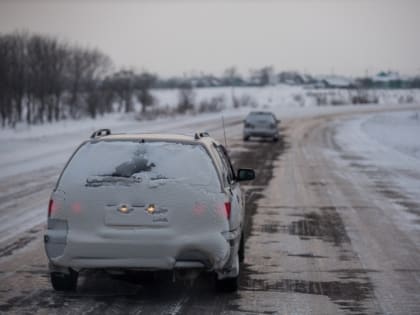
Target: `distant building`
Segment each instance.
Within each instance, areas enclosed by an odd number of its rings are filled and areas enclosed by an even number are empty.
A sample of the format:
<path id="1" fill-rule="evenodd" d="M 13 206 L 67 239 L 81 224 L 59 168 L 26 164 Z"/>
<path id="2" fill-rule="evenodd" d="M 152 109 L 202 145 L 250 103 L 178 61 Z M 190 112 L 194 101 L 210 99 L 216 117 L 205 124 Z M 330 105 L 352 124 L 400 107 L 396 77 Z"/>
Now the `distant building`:
<path id="1" fill-rule="evenodd" d="M 405 79 L 400 76 L 398 72 L 386 71 L 387 72 L 384 71 L 380 72 L 376 75 L 372 77 L 371 78 L 373 86 L 377 87 L 386 88 L 400 88 L 404 86 Z"/>
<path id="2" fill-rule="evenodd" d="M 315 81 L 315 86 L 319 88 L 321 87 L 324 88 L 339 88 L 343 89 L 354 88 L 355 86 L 355 81 L 352 79 L 347 77 L 335 75 L 329 75 L 327 76 L 319 76 L 315 78 L 316 82 Z"/>
<path id="3" fill-rule="evenodd" d="M 299 73 L 292 71 L 283 71 L 285 72 L 280 72 L 278 75 L 278 82 L 281 83 L 291 85 L 301 85 L 304 83 L 304 79 L 303 78 Z"/>

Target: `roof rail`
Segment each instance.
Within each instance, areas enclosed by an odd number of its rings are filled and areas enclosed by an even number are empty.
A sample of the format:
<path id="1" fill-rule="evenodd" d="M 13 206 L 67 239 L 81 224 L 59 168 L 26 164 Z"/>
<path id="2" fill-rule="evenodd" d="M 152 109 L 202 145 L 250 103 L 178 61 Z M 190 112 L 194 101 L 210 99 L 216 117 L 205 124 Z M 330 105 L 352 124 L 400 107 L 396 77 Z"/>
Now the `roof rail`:
<path id="1" fill-rule="evenodd" d="M 109 129 L 100 129 L 92 133 L 91 137 L 90 138 L 92 139 L 100 137 L 109 135 L 111 134 L 111 130 Z"/>
<path id="2" fill-rule="evenodd" d="M 201 138 L 206 137 L 210 137 L 210 134 L 207 132 L 198 132 L 200 133 L 195 133 L 194 138 L 196 139 L 194 140 L 199 140 Z"/>

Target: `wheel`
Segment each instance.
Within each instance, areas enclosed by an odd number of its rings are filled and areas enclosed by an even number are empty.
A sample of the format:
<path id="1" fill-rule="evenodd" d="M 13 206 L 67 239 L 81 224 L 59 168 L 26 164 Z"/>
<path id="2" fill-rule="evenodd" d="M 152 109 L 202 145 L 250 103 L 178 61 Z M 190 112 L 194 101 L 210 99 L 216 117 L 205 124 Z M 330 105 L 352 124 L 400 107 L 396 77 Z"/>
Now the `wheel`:
<path id="1" fill-rule="evenodd" d="M 277 136 L 273 137 L 272 141 L 273 139 L 273 142 L 278 142 L 278 140 L 279 140 Z"/>
<path id="2" fill-rule="evenodd" d="M 222 280 L 216 279 L 216 287 L 217 291 L 222 292 L 234 292 L 238 290 L 239 286 L 239 274 L 238 276 L 230 278 L 220 279 Z"/>
<path id="3" fill-rule="evenodd" d="M 69 269 L 69 273 L 68 274 L 60 272 L 51 272 L 50 274 L 50 278 L 52 286 L 56 291 L 75 291 L 77 286 L 78 272 L 75 271 L 71 269 Z"/>
<path id="4" fill-rule="evenodd" d="M 235 256 L 231 267 L 232 269 L 228 277 L 222 278 L 223 279 L 218 279 L 217 274 L 216 277 L 215 286 L 217 291 L 222 292 L 234 292 L 238 290 L 239 285 L 240 267 L 239 258 L 239 254 L 238 252 Z"/>
<path id="5" fill-rule="evenodd" d="M 238 255 L 239 257 L 239 262 L 243 262 L 245 257 L 245 241 L 243 233 L 242 233 L 240 242 L 239 247 Z"/>
<path id="6" fill-rule="evenodd" d="M 248 136 L 244 136 L 243 139 L 244 141 L 248 141 L 250 137 Z"/>

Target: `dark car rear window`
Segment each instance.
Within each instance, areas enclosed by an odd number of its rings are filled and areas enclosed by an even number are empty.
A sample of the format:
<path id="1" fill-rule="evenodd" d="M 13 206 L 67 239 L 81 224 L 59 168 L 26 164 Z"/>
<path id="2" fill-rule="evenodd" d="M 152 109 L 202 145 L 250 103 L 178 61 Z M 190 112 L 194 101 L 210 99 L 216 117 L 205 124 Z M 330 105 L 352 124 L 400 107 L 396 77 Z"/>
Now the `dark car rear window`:
<path id="1" fill-rule="evenodd" d="M 262 122 L 271 123 L 275 123 L 275 121 L 274 116 L 270 113 L 252 113 L 247 116 L 246 121 L 250 122 L 251 123 Z"/>

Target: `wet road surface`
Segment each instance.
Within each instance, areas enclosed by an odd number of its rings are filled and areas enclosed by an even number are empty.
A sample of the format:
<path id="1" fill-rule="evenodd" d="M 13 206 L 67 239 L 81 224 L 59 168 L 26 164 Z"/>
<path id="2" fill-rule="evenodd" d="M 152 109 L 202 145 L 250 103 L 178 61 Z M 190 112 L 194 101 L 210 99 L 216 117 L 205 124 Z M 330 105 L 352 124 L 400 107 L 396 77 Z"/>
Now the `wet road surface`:
<path id="1" fill-rule="evenodd" d="M 331 124 L 338 119 L 350 119 L 344 115 L 288 120 L 283 123 L 279 142 L 258 141 L 242 142 L 240 122 L 232 122 L 227 129 L 229 149 L 235 166 L 255 168 L 258 179 L 246 186 L 247 206 L 246 255 L 242 267 L 239 292 L 235 293 L 218 293 L 213 289 L 212 276 L 204 275 L 192 283 L 172 282 L 170 276 L 164 275 L 152 282 L 113 278 L 100 271 L 81 273 L 77 293 L 55 293 L 50 286 L 47 271 L 47 262 L 42 245 L 43 225 L 39 224 L 19 234 L 0 248 L 0 313 L 33 314 L 285 314 L 420 314 L 420 235 L 416 232 L 407 232 L 394 223 L 389 213 L 395 200 L 409 204 L 408 210 L 418 213 L 419 205 L 388 184 L 386 170 L 377 170 L 376 178 L 357 165 L 358 156 L 345 151 L 334 139 L 334 133 L 339 124 Z M 332 151 L 355 164 L 346 170 L 332 162 L 326 151 Z M 47 202 L 44 190 L 33 199 Z M 40 186 L 44 187 L 53 174 L 46 174 L 47 178 L 40 180 Z M 353 176 L 356 171 L 366 175 L 366 181 L 361 181 L 361 176 Z M 222 132 L 216 131 L 211 134 L 221 140 Z"/>

